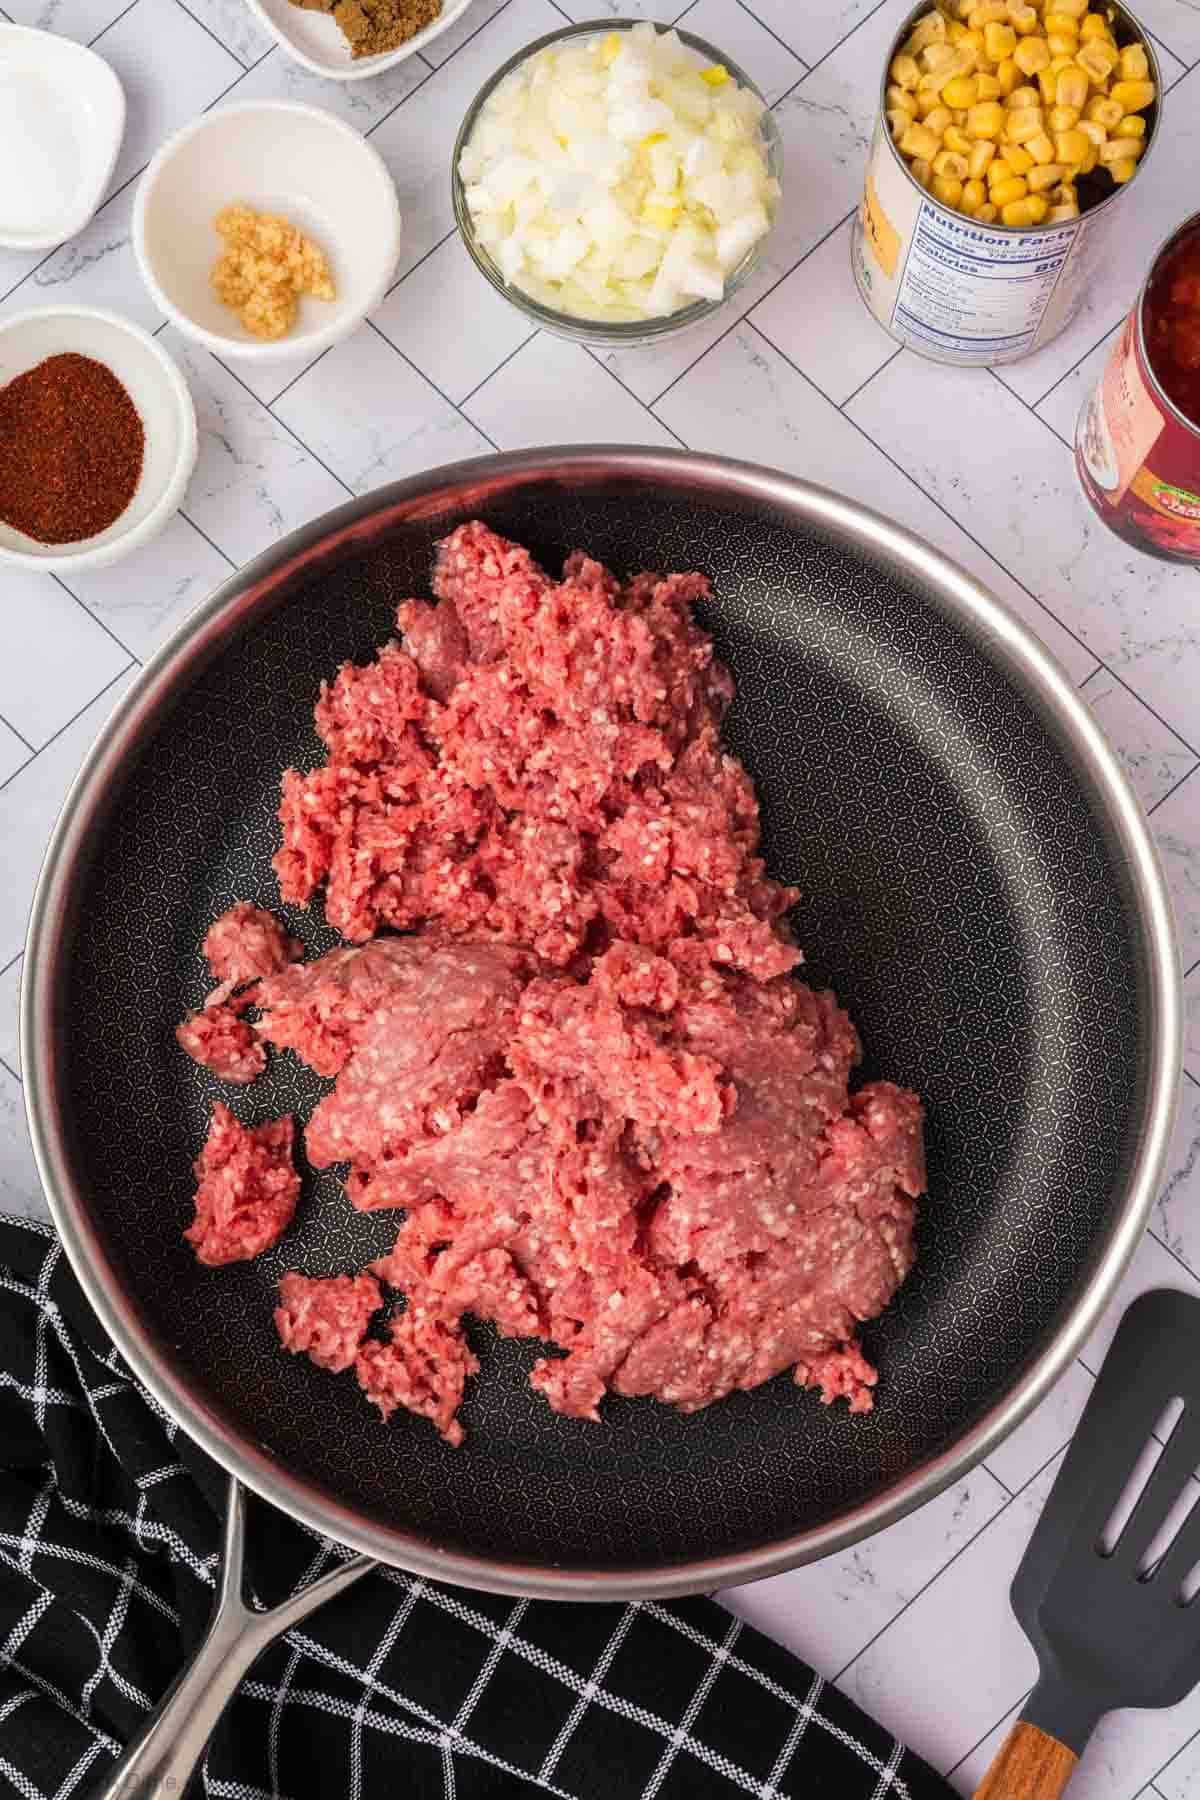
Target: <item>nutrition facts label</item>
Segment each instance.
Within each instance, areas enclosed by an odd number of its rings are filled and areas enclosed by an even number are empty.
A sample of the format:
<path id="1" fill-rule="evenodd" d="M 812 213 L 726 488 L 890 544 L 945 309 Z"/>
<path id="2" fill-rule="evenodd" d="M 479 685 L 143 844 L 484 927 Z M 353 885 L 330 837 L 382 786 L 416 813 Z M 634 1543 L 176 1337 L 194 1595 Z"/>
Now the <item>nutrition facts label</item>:
<path id="1" fill-rule="evenodd" d="M 1059 283 L 1073 284 L 1074 264 L 1081 252 L 1085 233 L 1074 221 L 1059 231 L 994 231 L 924 202 L 917 217 L 893 311 L 893 329 L 903 338 L 955 356 L 956 360 L 988 362 L 1030 349 Z"/>

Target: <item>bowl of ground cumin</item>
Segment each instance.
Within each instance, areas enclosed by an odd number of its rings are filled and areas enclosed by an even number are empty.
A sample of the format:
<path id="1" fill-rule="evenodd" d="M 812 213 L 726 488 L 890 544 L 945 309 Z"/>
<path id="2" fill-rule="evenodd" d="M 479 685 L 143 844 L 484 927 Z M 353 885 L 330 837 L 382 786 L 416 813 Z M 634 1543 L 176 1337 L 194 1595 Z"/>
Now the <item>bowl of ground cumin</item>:
<path id="1" fill-rule="evenodd" d="M 472 0 L 247 0 L 250 9 L 290 57 L 312 72 L 329 79 L 350 80 L 376 75 L 426 48 L 465 14 Z"/>
<path id="2" fill-rule="evenodd" d="M 0 321 L 0 563 L 52 572 L 110 565 L 153 539 L 178 510 L 195 465 L 198 439 L 194 407 L 187 385 L 167 351 L 141 327 L 106 311 L 79 306 L 35 309 Z"/>

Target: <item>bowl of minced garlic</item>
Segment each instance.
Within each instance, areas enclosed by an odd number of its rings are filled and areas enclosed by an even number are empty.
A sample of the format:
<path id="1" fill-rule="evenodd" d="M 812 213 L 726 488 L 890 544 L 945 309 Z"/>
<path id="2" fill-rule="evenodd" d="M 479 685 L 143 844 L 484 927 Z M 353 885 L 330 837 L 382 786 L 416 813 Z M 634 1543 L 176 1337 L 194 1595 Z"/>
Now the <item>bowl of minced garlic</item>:
<path id="1" fill-rule="evenodd" d="M 155 304 L 182 333 L 225 357 L 256 360 L 313 355 L 350 334 L 387 292 L 399 257 L 401 222 L 394 182 L 379 153 L 350 126 L 321 109 L 290 102 L 247 102 L 204 115 L 162 146 L 141 179 L 134 203 L 133 238 L 138 265 Z"/>

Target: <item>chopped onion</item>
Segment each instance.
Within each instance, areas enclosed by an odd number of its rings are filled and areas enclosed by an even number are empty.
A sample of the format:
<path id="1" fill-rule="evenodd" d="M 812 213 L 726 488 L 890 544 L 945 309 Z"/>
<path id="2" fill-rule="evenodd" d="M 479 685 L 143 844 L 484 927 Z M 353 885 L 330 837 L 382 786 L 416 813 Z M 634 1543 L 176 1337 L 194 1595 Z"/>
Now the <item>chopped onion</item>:
<path id="1" fill-rule="evenodd" d="M 565 315 L 611 321 L 665 317 L 696 302 L 722 300 L 727 283 L 768 231 L 780 188 L 769 172 L 758 97 L 735 82 L 721 64 L 707 65 L 670 30 L 659 32 L 648 23 L 543 50 L 520 65 L 487 98 L 459 160 L 459 172 L 477 240 L 494 260 L 504 280 Z"/>

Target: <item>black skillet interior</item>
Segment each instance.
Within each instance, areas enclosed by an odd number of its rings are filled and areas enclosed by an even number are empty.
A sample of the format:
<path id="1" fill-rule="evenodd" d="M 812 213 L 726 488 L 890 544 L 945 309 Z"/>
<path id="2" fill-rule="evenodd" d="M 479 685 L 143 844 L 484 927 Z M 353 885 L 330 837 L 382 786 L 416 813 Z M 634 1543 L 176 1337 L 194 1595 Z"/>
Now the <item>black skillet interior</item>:
<path id="1" fill-rule="evenodd" d="M 483 515 L 556 567 L 579 544 L 619 570 L 703 568 L 715 582 L 706 620 L 739 681 L 727 735 L 758 783 L 770 870 L 804 890 L 794 916 L 814 984 L 833 984 L 858 1023 L 868 1051 L 864 1072 L 913 1085 L 928 1103 L 930 1172 L 917 1271 L 863 1340 L 881 1372 L 875 1412 L 855 1419 L 781 1379 L 689 1418 L 648 1402 L 609 1401 L 601 1426 L 555 1417 L 524 1383 L 540 1348 L 472 1332 L 484 1363 L 463 1410 L 469 1441 L 456 1452 L 407 1414 L 384 1426 L 349 1376 L 332 1376 L 278 1350 L 271 1320 L 274 1282 L 289 1267 L 320 1274 L 356 1269 L 390 1245 L 395 1218 L 352 1213 L 334 1175 L 306 1172 L 298 1218 L 279 1246 L 250 1265 L 200 1269 L 180 1234 L 191 1215 L 191 1166 L 220 1086 L 175 1050 L 172 1027 L 206 989 L 199 944 L 209 920 L 238 897 L 276 906 L 271 864 L 280 768 L 318 758 L 310 712 L 320 678 L 388 637 L 398 600 L 427 592 L 432 546 L 457 516 L 410 521 L 340 566 L 323 569 L 223 652 L 167 720 L 118 801 L 83 893 L 68 983 L 68 1081 L 78 1157 L 100 1227 L 147 1321 L 218 1413 L 303 1478 L 371 1518 L 475 1555 L 593 1568 L 644 1567 L 737 1551 L 797 1533 L 872 1497 L 947 1445 L 1003 1393 L 1077 1291 L 1118 1190 L 1143 1094 L 1138 928 L 1100 819 L 1057 742 L 987 654 L 903 581 L 788 521 L 731 510 L 709 494 L 544 485 L 495 500 Z M 262 1082 L 226 1097 L 248 1122 L 291 1108 L 305 1116 L 326 1085 L 282 1055 Z M 285 915 L 313 955 L 335 942 L 319 910 Z"/>

